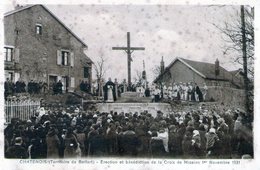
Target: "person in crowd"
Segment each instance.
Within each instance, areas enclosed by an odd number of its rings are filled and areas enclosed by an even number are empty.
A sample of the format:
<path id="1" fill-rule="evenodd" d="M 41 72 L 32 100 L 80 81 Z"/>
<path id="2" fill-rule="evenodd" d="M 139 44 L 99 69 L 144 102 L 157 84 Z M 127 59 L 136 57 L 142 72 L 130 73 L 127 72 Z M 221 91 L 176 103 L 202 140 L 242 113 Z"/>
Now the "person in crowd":
<path id="1" fill-rule="evenodd" d="M 202 156 L 201 143 L 201 139 L 200 134 L 198 130 L 193 130 L 192 143 L 193 149 L 192 149 L 194 153 L 192 154 L 196 157 L 197 156 L 199 156 L 197 157 Z"/>
<path id="2" fill-rule="evenodd" d="M 48 90 L 48 84 L 44 81 L 42 85 L 42 89 L 41 93 L 46 94 Z"/>
<path id="3" fill-rule="evenodd" d="M 202 102 L 203 100 L 203 95 L 198 85 L 195 83 L 195 89 L 196 97 L 196 101 Z"/>
<path id="4" fill-rule="evenodd" d="M 161 157 L 165 155 L 166 151 L 165 153 L 165 149 L 163 144 L 163 140 L 160 138 L 158 138 L 158 133 L 155 131 L 153 131 L 151 135 L 152 137 L 150 143 L 150 148 L 151 156 L 157 158 L 157 157 Z"/>
<path id="5" fill-rule="evenodd" d="M 164 131 L 166 130 L 163 128 L 159 128 L 161 129 L 157 132 L 157 136 L 156 137 L 152 137 L 152 139 L 157 140 L 161 140 L 163 143 L 164 148 L 165 152 L 169 152 L 168 143 L 169 138 L 168 135 L 168 131 Z"/>
<path id="6" fill-rule="evenodd" d="M 21 83 L 19 79 L 17 82 L 16 80 L 15 87 L 15 92 L 17 93 L 21 93 L 22 91 Z"/>
<path id="7" fill-rule="evenodd" d="M 20 84 L 21 88 L 21 92 L 24 93 L 26 92 L 26 85 L 24 81 L 22 79 Z"/>
<path id="8" fill-rule="evenodd" d="M 69 109 L 51 109 L 43 113 L 39 110 L 28 121 L 22 121 L 18 119 L 12 119 L 10 124 L 4 129 L 5 143 L 5 157 L 14 157 L 15 150 L 24 150 L 26 154 L 20 157 L 33 159 L 38 158 L 71 158 L 93 156 L 93 157 L 102 156 L 151 157 L 206 158 L 230 158 L 235 154 L 241 157 L 246 154 L 253 156 L 252 143 L 252 139 L 246 136 L 244 132 L 246 125 L 246 115 L 240 111 L 236 111 L 230 108 L 222 110 L 221 108 L 209 106 L 203 106 L 203 109 L 199 108 L 190 108 L 184 111 L 175 111 L 167 115 L 160 110 L 155 117 L 147 111 L 141 112 L 129 113 L 106 112 L 102 112 L 90 110 L 84 111 L 74 106 Z M 19 141 L 19 137 L 24 142 Z"/>
<path id="9" fill-rule="evenodd" d="M 121 146 L 122 146 L 121 150 L 122 150 L 121 154 L 124 156 L 137 156 L 138 152 L 137 151 L 137 147 L 139 144 L 139 143 L 138 139 L 134 130 L 134 127 L 132 123 L 129 123 L 126 127 L 126 129 L 124 133 L 123 131 L 122 137 L 120 143 L 121 141 Z"/>
<path id="10" fill-rule="evenodd" d="M 154 95 L 154 102 L 159 102 L 159 101 L 161 97 L 161 91 L 158 86 L 155 86 Z"/>
<path id="11" fill-rule="evenodd" d="M 33 81 L 32 79 L 30 82 L 29 81 L 27 86 L 28 88 L 28 93 L 31 94 L 33 93 Z"/>
<path id="12" fill-rule="evenodd" d="M 231 137 L 229 133 L 229 128 L 227 124 L 226 124 L 224 119 L 223 118 L 219 118 L 218 120 L 219 124 L 218 131 L 217 129 L 217 134 L 220 140 L 220 142 L 219 142 L 221 147 L 219 149 L 219 155 L 222 155 L 224 159 L 225 158 L 226 158 L 230 159 L 231 157 Z"/>
<path id="13" fill-rule="evenodd" d="M 59 158 L 59 152 L 60 144 L 61 144 L 57 134 L 57 131 L 54 125 L 49 129 L 47 136 L 46 135 L 47 151 L 47 158 Z"/>
<path id="14" fill-rule="evenodd" d="M 57 92 L 58 94 L 62 94 L 62 91 L 63 85 L 61 81 L 62 80 L 59 80 L 56 85 L 57 87 Z"/>
<path id="15" fill-rule="evenodd" d="M 84 132 L 83 133 L 83 129 L 82 125 L 78 124 L 76 127 L 76 129 L 74 133 L 75 133 L 77 140 L 80 146 L 79 145 L 81 152 L 81 156 L 84 157 L 86 155 L 85 150 L 86 150 L 85 147 L 86 136 Z"/>
<path id="16" fill-rule="evenodd" d="M 184 100 L 184 85 L 181 81 L 179 84 L 179 90 L 180 100 Z"/>
<path id="17" fill-rule="evenodd" d="M 70 126 L 67 130 L 67 131 L 64 137 L 64 143 L 65 147 L 64 152 L 64 158 L 75 158 L 77 155 L 76 151 L 78 146 L 78 142 L 76 138 L 74 132 L 73 134 L 73 130 Z"/>
<path id="18" fill-rule="evenodd" d="M 182 143 L 182 149 L 184 158 L 191 158 L 192 154 L 193 154 L 192 139 L 192 133 L 189 131 L 185 132 L 185 133 Z"/>
<path id="19" fill-rule="evenodd" d="M 217 156 L 217 146 L 219 141 L 219 137 L 217 136 L 216 131 L 214 128 L 210 128 L 208 133 L 205 134 L 206 139 L 206 143 L 207 157 L 213 157 Z"/>
<path id="20" fill-rule="evenodd" d="M 150 95 L 151 91 L 150 93 L 150 88 L 148 86 L 145 90 L 145 97 L 150 97 L 151 93 Z"/>
<path id="21" fill-rule="evenodd" d="M 196 96 L 195 98 L 196 92 L 196 87 L 194 83 L 191 83 L 191 101 L 196 101 Z"/>
<path id="22" fill-rule="evenodd" d="M 26 150 L 22 145 L 23 141 L 21 137 L 16 137 L 15 139 L 15 143 L 14 145 L 7 148 L 7 150 L 5 154 L 6 158 L 24 159 L 28 158 L 28 154 Z"/>
<path id="23" fill-rule="evenodd" d="M 82 80 L 80 84 L 80 90 L 84 92 L 85 90 L 85 84 L 83 80 Z"/>
<path id="24" fill-rule="evenodd" d="M 91 93 L 91 84 L 87 81 L 85 81 L 85 92 L 87 93 Z"/>
<path id="25" fill-rule="evenodd" d="M 109 87 L 112 91 L 113 99 L 115 102 L 116 98 L 115 85 L 112 81 L 110 77 L 107 82 L 104 86 L 103 88 L 104 92 L 104 100 L 106 101 L 108 98 Z"/>
<path id="26" fill-rule="evenodd" d="M 42 93 L 43 85 L 43 81 L 42 80 L 38 83 L 37 84 L 36 88 L 37 86 L 37 91 L 36 89 L 37 93 L 38 94 Z"/>
<path id="27" fill-rule="evenodd" d="M 192 88 L 193 90 L 192 84 L 190 81 L 188 84 L 188 101 L 192 101 Z"/>
<path id="28" fill-rule="evenodd" d="M 188 100 L 188 84 L 187 83 L 183 83 L 183 89 L 182 87 L 183 91 L 183 98 L 182 96 L 183 100 Z"/>
<path id="29" fill-rule="evenodd" d="M 32 140 L 31 138 L 31 143 L 28 148 L 28 152 L 30 160 L 31 159 L 39 159 L 44 157 L 42 155 L 41 152 L 39 152 L 42 148 L 41 144 L 39 140 L 35 138 L 33 138 Z"/>
<path id="30" fill-rule="evenodd" d="M 57 83 L 55 82 L 53 82 L 51 88 L 52 86 L 53 95 L 57 95 L 58 93 Z"/>
<path id="31" fill-rule="evenodd" d="M 116 127 L 114 123 L 113 124 L 112 119 L 107 119 L 108 126 L 107 128 L 106 135 L 107 147 L 107 151 L 110 155 L 114 153 L 115 153 L 116 149 L 117 151 L 116 141 L 117 143 L 116 132 Z"/>
<path id="32" fill-rule="evenodd" d="M 206 99 L 206 96 L 208 91 L 208 87 L 207 87 L 206 83 L 203 83 L 203 86 L 201 92 L 202 90 L 203 97 L 203 101 L 207 100 Z"/>
<path id="33" fill-rule="evenodd" d="M 4 94 L 6 100 L 8 96 L 13 94 L 13 90 L 12 83 L 8 77 L 7 79 L 4 83 Z"/>

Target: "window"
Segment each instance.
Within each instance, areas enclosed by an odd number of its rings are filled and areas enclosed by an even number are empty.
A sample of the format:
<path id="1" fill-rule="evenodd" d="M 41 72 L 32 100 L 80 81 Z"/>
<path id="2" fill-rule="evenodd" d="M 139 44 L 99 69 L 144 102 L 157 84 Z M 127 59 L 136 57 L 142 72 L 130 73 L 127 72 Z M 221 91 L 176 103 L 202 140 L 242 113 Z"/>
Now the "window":
<path id="1" fill-rule="evenodd" d="M 63 66 L 67 66 L 71 65 L 69 66 L 74 67 L 74 53 L 72 51 L 68 50 L 57 50 L 57 65 Z"/>
<path id="2" fill-rule="evenodd" d="M 16 35 L 19 35 L 20 31 L 21 30 L 15 29 L 14 31 Z"/>
<path id="3" fill-rule="evenodd" d="M 68 64 L 68 62 L 69 52 L 65 51 L 61 51 L 61 65 L 67 66 Z"/>
<path id="4" fill-rule="evenodd" d="M 42 25 L 40 24 L 36 24 L 35 30 L 37 35 L 42 35 Z"/>
<path id="5" fill-rule="evenodd" d="M 88 67 L 84 67 L 84 78 L 89 78 L 89 68 Z"/>
<path id="6" fill-rule="evenodd" d="M 4 50 L 5 56 L 4 54 L 5 58 L 5 61 L 13 61 L 13 48 L 7 47 L 5 47 L 5 52 Z"/>

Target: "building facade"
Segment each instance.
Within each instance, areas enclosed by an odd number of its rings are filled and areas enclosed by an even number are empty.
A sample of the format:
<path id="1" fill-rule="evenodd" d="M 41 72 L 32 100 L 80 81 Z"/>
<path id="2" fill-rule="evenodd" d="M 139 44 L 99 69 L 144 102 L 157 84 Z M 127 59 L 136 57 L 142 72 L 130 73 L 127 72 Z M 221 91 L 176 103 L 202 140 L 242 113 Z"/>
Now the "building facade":
<path id="1" fill-rule="evenodd" d="M 168 86 L 172 85 L 174 83 L 181 83 L 179 82 L 185 83 L 192 82 L 196 83 L 200 86 L 204 86 L 203 85 L 205 82 L 207 86 L 218 86 L 236 88 L 242 88 L 243 84 L 240 79 L 239 79 L 230 72 L 225 69 L 219 65 L 219 61 L 217 59 L 214 64 L 210 63 L 201 62 L 179 58 L 175 58 L 171 64 L 167 67 L 166 68 L 161 68 L 161 73 L 154 81 L 154 83 L 163 83 L 167 85 Z M 162 63 L 161 66 L 162 67 Z"/>
<path id="2" fill-rule="evenodd" d="M 72 91 L 79 87 L 81 80 L 92 82 L 92 61 L 88 58 L 84 52 L 88 48 L 86 44 L 67 27 L 50 11 L 44 5 L 31 5 L 23 7 L 19 7 L 13 11 L 6 13 L 4 17 L 4 28 L 5 38 L 4 36 L 5 77 L 15 82 L 20 79 L 27 83 L 32 80 L 46 82 L 48 85 L 49 90 L 55 82 L 61 80 L 63 84 L 63 90 L 70 90 Z"/>

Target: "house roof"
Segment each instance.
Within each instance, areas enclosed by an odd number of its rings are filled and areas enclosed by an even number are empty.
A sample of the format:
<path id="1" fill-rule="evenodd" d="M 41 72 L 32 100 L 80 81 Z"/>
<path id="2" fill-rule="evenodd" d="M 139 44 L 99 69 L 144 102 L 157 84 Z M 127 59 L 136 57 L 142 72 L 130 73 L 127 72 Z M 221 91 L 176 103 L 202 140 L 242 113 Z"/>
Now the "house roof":
<path id="1" fill-rule="evenodd" d="M 197 71 L 205 76 L 204 78 L 208 79 L 225 80 L 230 80 L 231 76 L 232 76 L 227 70 L 220 66 L 219 67 L 219 74 L 217 77 L 215 74 L 215 64 L 203 62 L 189 60 L 181 58 L 179 59 L 182 60 L 192 67 L 193 69 L 197 70 Z"/>
<path id="2" fill-rule="evenodd" d="M 233 76 L 237 76 L 239 74 L 243 74 L 243 69 L 239 68 L 239 69 L 231 71 L 229 71 Z"/>
<path id="3" fill-rule="evenodd" d="M 217 77 L 215 74 L 215 64 L 203 62 L 190 60 L 178 57 L 174 59 L 164 71 L 164 72 L 157 77 L 154 81 L 155 82 L 159 80 L 174 64 L 175 62 L 179 61 L 188 67 L 196 73 L 202 77 L 206 79 L 216 80 L 227 81 L 232 81 L 232 74 L 221 66 L 219 66 L 219 74 Z"/>
<path id="4" fill-rule="evenodd" d="M 86 44 L 74 33 L 58 18 L 46 7 L 43 5 L 36 4 L 34 5 L 27 5 L 23 7 L 21 7 L 11 11 L 5 13 L 4 16 L 6 17 L 11 15 L 22 11 L 33 7 L 36 6 L 40 6 L 44 8 L 47 12 L 51 14 L 52 17 L 56 20 L 69 32 L 81 43 L 82 43 L 84 47 L 88 48 L 87 44 Z"/>

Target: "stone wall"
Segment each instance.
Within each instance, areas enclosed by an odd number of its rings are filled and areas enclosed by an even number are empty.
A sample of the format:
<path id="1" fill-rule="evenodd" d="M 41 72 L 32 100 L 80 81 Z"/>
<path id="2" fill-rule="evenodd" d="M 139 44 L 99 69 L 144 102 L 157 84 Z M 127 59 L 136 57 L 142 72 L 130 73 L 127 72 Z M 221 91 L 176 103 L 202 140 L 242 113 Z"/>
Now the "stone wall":
<path id="1" fill-rule="evenodd" d="M 146 110 L 154 116 L 156 116 L 158 110 L 162 111 L 165 114 L 169 114 L 172 110 L 172 108 L 170 104 L 166 103 L 100 103 L 98 104 L 97 105 L 97 109 L 101 112 L 108 112 L 112 111 L 120 113 L 121 112 L 127 113 L 130 112 L 134 113 L 137 112 L 139 113 L 144 111 L 145 110 Z"/>
<path id="2" fill-rule="evenodd" d="M 86 56 L 83 51 L 83 44 L 77 39 L 62 25 L 47 11 L 40 5 L 37 5 L 32 7 L 5 17 L 4 19 L 5 41 L 5 45 L 14 46 L 14 50 L 19 49 L 19 64 L 20 70 L 18 70 L 22 79 L 27 82 L 31 79 L 39 80 L 48 81 L 48 75 L 73 77 L 75 80 L 75 87 L 78 87 L 80 83 L 84 78 L 83 76 L 84 72 L 83 67 L 83 61 Z M 67 50 L 74 53 L 74 66 L 67 66 L 57 65 L 57 50 L 62 50 L 60 49 Z M 42 35 L 37 35 L 35 31 L 36 24 L 42 24 Z M 90 77 L 91 75 L 91 68 L 90 70 Z M 91 77 L 88 78 L 91 80 Z"/>
<path id="3" fill-rule="evenodd" d="M 226 105 L 235 106 L 242 108 L 246 107 L 245 106 L 245 97 L 244 90 L 240 89 L 231 88 L 227 87 L 215 86 L 209 86 L 208 88 L 208 92 L 206 96 L 206 100 L 209 101 L 213 99 L 214 101 L 218 102 L 222 102 Z"/>

